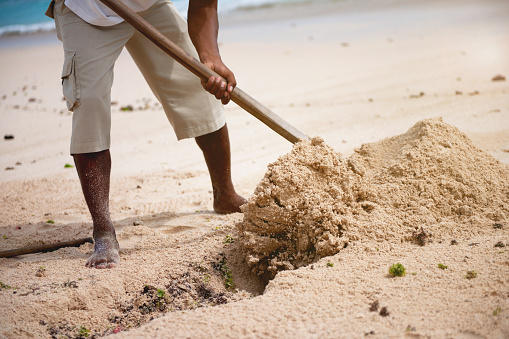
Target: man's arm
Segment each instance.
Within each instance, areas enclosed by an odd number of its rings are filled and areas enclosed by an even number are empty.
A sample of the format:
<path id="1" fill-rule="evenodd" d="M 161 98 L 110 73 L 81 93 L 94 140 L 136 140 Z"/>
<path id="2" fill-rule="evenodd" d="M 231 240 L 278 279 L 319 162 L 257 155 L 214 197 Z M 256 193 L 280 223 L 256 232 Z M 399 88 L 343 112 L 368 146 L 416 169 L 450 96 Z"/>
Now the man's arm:
<path id="1" fill-rule="evenodd" d="M 217 42 L 218 33 L 217 0 L 190 0 L 188 12 L 188 28 L 191 39 L 197 51 L 202 63 L 226 79 L 227 83 L 222 78 L 211 77 L 206 81 L 202 81 L 203 87 L 217 98 L 221 100 L 223 104 L 227 104 L 230 100 L 230 94 L 236 85 L 236 80 L 234 75 L 224 64 L 221 59 Z"/>

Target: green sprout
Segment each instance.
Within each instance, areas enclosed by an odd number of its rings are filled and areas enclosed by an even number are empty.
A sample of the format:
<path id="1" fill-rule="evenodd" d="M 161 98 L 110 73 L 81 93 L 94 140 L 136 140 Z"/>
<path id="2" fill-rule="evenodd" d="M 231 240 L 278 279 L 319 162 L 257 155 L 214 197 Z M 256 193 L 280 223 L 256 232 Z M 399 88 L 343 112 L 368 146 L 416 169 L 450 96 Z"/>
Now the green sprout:
<path id="1" fill-rule="evenodd" d="M 68 163 L 67 162 L 64 166 L 64 168 L 73 168 L 74 166 Z"/>
<path id="2" fill-rule="evenodd" d="M 158 298 L 162 298 L 161 299 L 165 297 L 166 295 L 165 291 L 161 289 L 157 289 L 156 295 L 157 293 Z"/>
<path id="3" fill-rule="evenodd" d="M 0 289 L 10 289 L 13 288 L 9 285 L 5 284 L 4 283 L 0 281 Z"/>
<path id="4" fill-rule="evenodd" d="M 447 269 L 448 266 L 444 265 L 440 263 L 438 264 L 438 268 L 439 268 L 443 270 Z"/>
<path id="5" fill-rule="evenodd" d="M 325 264 L 329 267 L 333 267 L 334 265 L 335 264 L 331 262 L 327 262 L 327 264 Z"/>
<path id="6" fill-rule="evenodd" d="M 3 239 L 7 239 L 9 238 L 5 235 L 3 235 Z"/>
<path id="7" fill-rule="evenodd" d="M 498 316 L 501 312 L 501 307 L 497 307 L 493 312 L 494 317 L 495 316 Z"/>
<path id="8" fill-rule="evenodd" d="M 80 326 L 80 328 L 78 330 L 78 337 L 86 337 L 86 338 L 90 336 L 90 330 L 89 330 L 84 326 Z"/>
<path id="9" fill-rule="evenodd" d="M 45 222 L 49 224 L 53 224 L 56 222 L 54 221 L 55 220 L 49 219 Z"/>
<path id="10" fill-rule="evenodd" d="M 398 263 L 394 264 L 389 268 L 389 274 L 395 277 L 400 277 L 405 275 L 406 274 L 406 270 L 404 266 L 402 264 Z"/>

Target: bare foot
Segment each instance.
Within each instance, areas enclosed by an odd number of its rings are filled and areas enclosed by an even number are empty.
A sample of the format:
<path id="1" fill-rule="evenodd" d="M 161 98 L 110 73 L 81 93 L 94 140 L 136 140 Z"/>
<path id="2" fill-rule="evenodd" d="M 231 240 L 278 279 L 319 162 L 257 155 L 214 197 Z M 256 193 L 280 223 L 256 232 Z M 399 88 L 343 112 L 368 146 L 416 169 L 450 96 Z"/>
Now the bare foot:
<path id="1" fill-rule="evenodd" d="M 214 204 L 213 202 L 214 211 L 221 214 L 228 214 L 232 213 L 241 212 L 240 206 L 247 203 L 247 200 L 235 193 L 228 195 L 221 195 L 214 192 Z"/>
<path id="2" fill-rule="evenodd" d="M 120 260 L 119 251 L 119 245 L 116 239 L 115 235 L 108 235 L 106 236 L 94 237 L 94 251 L 93 255 L 89 258 L 85 266 L 91 268 L 105 269 L 106 268 L 113 268 L 119 265 Z"/>

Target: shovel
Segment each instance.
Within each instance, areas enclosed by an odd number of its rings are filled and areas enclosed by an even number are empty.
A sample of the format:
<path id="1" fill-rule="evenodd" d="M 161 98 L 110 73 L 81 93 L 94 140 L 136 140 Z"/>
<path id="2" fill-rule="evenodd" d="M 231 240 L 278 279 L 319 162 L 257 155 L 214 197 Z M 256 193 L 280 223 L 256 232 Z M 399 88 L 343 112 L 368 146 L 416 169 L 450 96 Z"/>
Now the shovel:
<path id="1" fill-rule="evenodd" d="M 149 39 L 153 42 L 166 53 L 190 71 L 203 80 L 207 80 L 212 76 L 218 77 L 219 75 L 204 65 L 199 61 L 180 48 L 132 10 L 118 0 L 99 0 L 102 2 Z M 266 107 L 250 96 L 239 88 L 235 87 L 231 94 L 231 100 L 258 119 L 274 131 L 292 143 L 296 143 L 300 139 L 309 139 L 306 135 L 286 122 Z"/>

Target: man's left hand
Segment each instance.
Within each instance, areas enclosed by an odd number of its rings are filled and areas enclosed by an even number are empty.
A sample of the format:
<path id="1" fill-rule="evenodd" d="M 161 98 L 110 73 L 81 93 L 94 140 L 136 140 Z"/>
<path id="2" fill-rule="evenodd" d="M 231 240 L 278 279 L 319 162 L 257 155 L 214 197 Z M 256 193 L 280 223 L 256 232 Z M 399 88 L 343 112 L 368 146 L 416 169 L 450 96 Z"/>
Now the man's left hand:
<path id="1" fill-rule="evenodd" d="M 230 93 L 233 91 L 236 85 L 236 80 L 234 75 L 221 61 L 213 63 L 203 63 L 208 67 L 223 77 L 216 77 L 212 76 L 206 81 L 202 80 L 202 84 L 203 88 L 213 95 L 218 99 L 225 105 L 230 101 L 231 97 Z"/>

